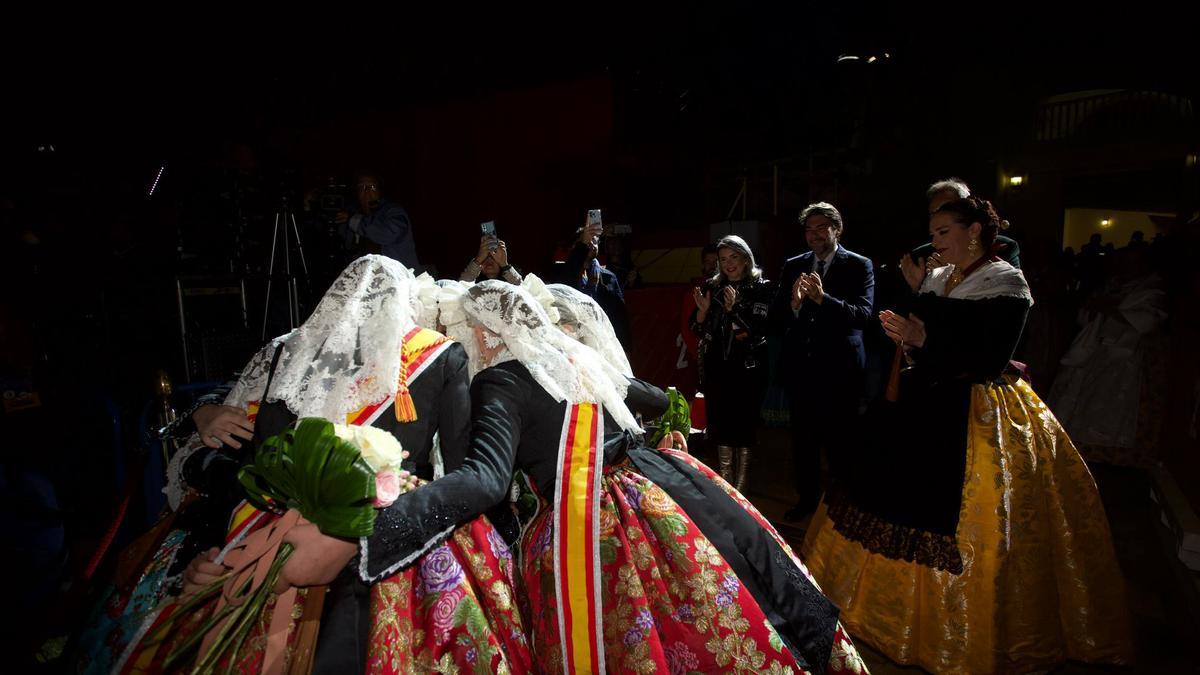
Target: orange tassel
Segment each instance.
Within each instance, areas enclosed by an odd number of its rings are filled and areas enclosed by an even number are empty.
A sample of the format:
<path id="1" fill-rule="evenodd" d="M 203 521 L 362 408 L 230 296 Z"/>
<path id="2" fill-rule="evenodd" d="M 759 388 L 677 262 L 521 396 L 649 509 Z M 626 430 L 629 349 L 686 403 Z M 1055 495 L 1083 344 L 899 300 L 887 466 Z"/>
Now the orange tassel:
<path id="1" fill-rule="evenodd" d="M 417 415 L 412 397 L 408 390 L 398 391 L 395 400 L 395 409 L 396 419 L 400 422 L 412 422 L 417 420 Z"/>
<path id="2" fill-rule="evenodd" d="M 397 392 L 395 398 L 394 410 L 397 421 L 406 423 L 416 421 L 417 417 L 415 406 L 407 386 L 408 364 L 412 355 L 406 345 L 402 352 Z"/>
<path id="3" fill-rule="evenodd" d="M 405 337 L 402 354 L 398 384 L 394 407 L 397 420 L 401 422 L 412 422 L 417 420 L 417 415 L 414 403 L 408 388 L 407 380 L 410 366 L 415 362 L 419 363 L 422 355 L 450 340 L 446 337 L 433 331 L 419 328 L 415 328 Z"/>

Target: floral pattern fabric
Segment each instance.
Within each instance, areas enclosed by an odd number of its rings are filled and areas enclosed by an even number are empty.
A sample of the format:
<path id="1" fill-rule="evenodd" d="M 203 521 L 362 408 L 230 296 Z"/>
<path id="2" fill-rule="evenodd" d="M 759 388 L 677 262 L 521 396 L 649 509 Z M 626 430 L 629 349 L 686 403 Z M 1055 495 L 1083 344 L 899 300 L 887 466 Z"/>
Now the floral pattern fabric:
<path id="1" fill-rule="evenodd" d="M 446 542 L 428 552 L 413 565 L 373 585 L 371 591 L 371 628 L 367 667 L 368 673 L 384 675 L 419 672 L 508 674 L 530 672 L 532 661 L 514 590 L 514 563 L 512 553 L 487 518 L 482 516 L 458 528 Z"/>
<path id="2" fill-rule="evenodd" d="M 709 467 L 686 452 L 672 449 L 662 449 L 658 451 L 679 459 L 703 474 L 724 490 L 764 528 L 779 545 L 804 576 L 820 590 L 820 586 L 807 567 L 769 521 L 749 500 Z M 859 675 L 869 672 L 845 627 L 839 622 L 835 635 L 826 672 L 840 674 Z"/>
<path id="3" fill-rule="evenodd" d="M 688 673 L 692 672 L 789 673 L 800 670 L 761 610 L 722 557 L 675 502 L 663 490 L 624 464 L 606 469 L 601 490 L 600 535 L 605 666 L 608 673 Z M 522 539 L 521 575 L 527 602 L 524 610 L 531 633 L 538 672 L 562 672 L 562 654 L 554 597 L 552 521 L 547 507 L 531 524 Z"/>

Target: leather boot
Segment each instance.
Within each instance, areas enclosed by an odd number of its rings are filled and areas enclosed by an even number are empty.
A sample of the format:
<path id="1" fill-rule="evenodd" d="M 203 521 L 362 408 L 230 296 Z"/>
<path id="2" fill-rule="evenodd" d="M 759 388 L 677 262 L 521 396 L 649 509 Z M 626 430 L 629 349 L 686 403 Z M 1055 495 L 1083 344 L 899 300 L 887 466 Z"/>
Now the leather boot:
<path id="1" fill-rule="evenodd" d="M 739 492 L 744 494 L 745 490 L 749 464 L 751 455 L 751 448 L 747 447 L 740 447 L 736 449 L 736 478 L 735 487 Z"/>
<path id="2" fill-rule="evenodd" d="M 721 446 L 717 446 L 718 462 L 718 469 L 719 473 L 724 480 L 732 484 L 734 477 L 734 449 L 730 446 Z"/>

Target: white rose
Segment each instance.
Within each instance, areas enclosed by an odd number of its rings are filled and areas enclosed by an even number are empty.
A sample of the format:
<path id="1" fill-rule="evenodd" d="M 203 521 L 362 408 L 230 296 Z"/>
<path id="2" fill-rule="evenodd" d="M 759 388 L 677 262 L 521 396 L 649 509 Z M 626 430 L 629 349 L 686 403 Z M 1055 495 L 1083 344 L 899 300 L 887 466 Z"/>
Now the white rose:
<path id="1" fill-rule="evenodd" d="M 409 454 L 402 449 L 398 440 L 390 433 L 381 429 L 370 426 L 362 426 L 342 425 L 334 424 L 334 430 L 338 437 L 351 443 L 358 447 L 363 457 L 376 473 L 388 468 L 399 469 L 402 461 Z"/>

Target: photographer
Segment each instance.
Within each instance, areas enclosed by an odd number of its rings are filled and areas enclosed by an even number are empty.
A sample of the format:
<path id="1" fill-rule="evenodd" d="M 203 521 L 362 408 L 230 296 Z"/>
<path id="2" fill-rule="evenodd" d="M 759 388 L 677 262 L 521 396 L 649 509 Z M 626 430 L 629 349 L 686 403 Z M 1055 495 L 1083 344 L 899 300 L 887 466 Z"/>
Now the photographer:
<path id="1" fill-rule="evenodd" d="M 555 282 L 565 284 L 577 289 L 594 299 L 606 313 L 622 346 L 629 352 L 631 338 L 628 314 L 620 281 L 614 273 L 601 265 L 597 259 L 603 226 L 597 222 L 587 224 L 578 231 L 578 236 L 568 254 L 566 262 L 555 262 L 552 277 Z"/>
<path id="2" fill-rule="evenodd" d="M 368 173 L 359 173 L 355 179 L 354 193 L 358 207 L 351 212 L 342 211 L 337 214 L 335 219 L 348 241 L 351 237 L 364 237 L 380 247 L 380 253 L 394 259 L 415 270 L 420 270 L 409 216 L 406 211 L 396 203 L 382 197 L 380 183 L 377 177 Z"/>
<path id="3" fill-rule="evenodd" d="M 518 270 L 509 264 L 507 250 L 505 242 L 497 239 L 492 235 L 485 235 L 480 238 L 480 245 L 477 255 L 470 260 L 460 275 L 459 280 L 466 282 L 476 282 L 499 278 L 519 286 L 523 278 Z"/>

